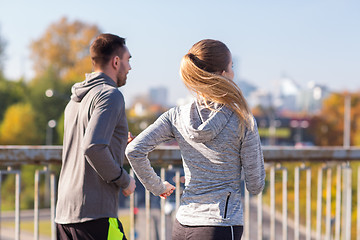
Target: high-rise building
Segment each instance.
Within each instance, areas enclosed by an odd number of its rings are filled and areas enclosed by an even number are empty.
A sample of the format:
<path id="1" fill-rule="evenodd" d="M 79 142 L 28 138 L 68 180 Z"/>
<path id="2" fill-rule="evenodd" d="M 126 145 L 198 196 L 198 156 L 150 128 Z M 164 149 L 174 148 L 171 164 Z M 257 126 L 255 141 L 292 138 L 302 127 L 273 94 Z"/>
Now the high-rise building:
<path id="1" fill-rule="evenodd" d="M 149 99 L 153 104 L 157 104 L 163 106 L 167 106 L 167 98 L 168 92 L 167 88 L 163 87 L 158 87 L 154 88 L 151 88 L 149 91 Z"/>
<path id="2" fill-rule="evenodd" d="M 323 101 L 330 93 L 329 89 L 326 86 L 317 84 L 314 82 L 309 82 L 306 89 L 304 89 L 298 97 L 298 103 L 301 111 L 304 111 L 310 113 L 315 113 L 321 110 Z"/>
<path id="3" fill-rule="evenodd" d="M 299 105 L 297 102 L 298 96 L 301 92 L 301 89 L 299 85 L 292 79 L 288 77 L 282 77 L 277 83 L 274 89 L 274 99 L 273 103 L 275 108 L 279 110 L 298 111 L 299 109 Z"/>

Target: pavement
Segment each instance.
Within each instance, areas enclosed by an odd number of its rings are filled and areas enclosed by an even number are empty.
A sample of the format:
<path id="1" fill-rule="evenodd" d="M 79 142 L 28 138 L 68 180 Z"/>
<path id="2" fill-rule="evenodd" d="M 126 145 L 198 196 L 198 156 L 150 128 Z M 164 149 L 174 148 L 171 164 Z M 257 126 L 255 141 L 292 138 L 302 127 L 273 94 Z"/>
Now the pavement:
<path id="1" fill-rule="evenodd" d="M 0 239 L 3 240 L 14 240 L 16 239 L 15 234 L 15 230 L 14 228 L 4 227 L 2 223 L 0 230 Z M 34 219 L 34 214 L 33 210 L 23 210 L 21 211 L 20 212 L 20 225 L 22 222 L 29 221 L 33 221 Z M 1 223 L 6 222 L 10 222 L 14 223 L 15 221 L 14 216 L 14 212 L 1 212 Z M 21 231 L 20 234 L 20 240 L 33 240 L 34 238 L 33 232 Z M 44 209 L 39 211 L 39 218 L 40 220 L 45 219 L 50 219 L 50 210 L 48 209 Z M 51 240 L 51 238 L 46 236 L 39 236 L 39 240 Z"/>
<path id="2" fill-rule="evenodd" d="M 152 240 L 156 240 L 160 239 L 161 232 L 160 219 L 160 209 L 156 208 L 152 208 L 151 210 L 150 225 L 151 223 L 150 230 L 151 228 L 150 239 Z M 141 240 L 145 239 L 146 229 L 145 230 L 146 223 L 145 212 L 145 208 L 140 208 L 136 217 L 135 226 L 136 240 Z M 255 201 L 251 201 L 250 208 L 251 208 L 250 223 L 250 239 L 257 239 L 258 230 L 257 227 L 257 207 Z M 267 240 L 270 239 L 270 214 L 269 207 L 263 206 L 263 240 Z M 1 225 L 0 234 L 0 240 L 15 240 L 15 232 L 13 228 L 6 228 Z M 171 240 L 171 234 L 172 224 L 175 217 L 175 212 L 172 212 L 166 215 L 166 239 Z M 275 235 L 275 239 L 282 239 L 282 227 L 281 214 L 276 212 Z M 33 213 L 32 209 L 27 211 L 21 211 L 20 215 L 21 221 L 33 221 Z M 1 212 L 1 223 L 14 221 L 14 217 L 13 212 L 7 213 Z M 288 219 L 288 233 L 287 240 L 294 240 L 294 231 L 292 219 Z M 34 238 L 33 233 L 21 231 L 20 240 L 33 240 Z M 50 219 L 50 212 L 47 208 L 39 211 L 39 219 Z M 299 240 L 305 240 L 305 230 L 302 226 L 300 230 L 300 236 Z M 119 210 L 120 220 L 122 215 L 127 215 L 129 212 L 128 208 L 123 210 Z M 47 236 L 40 236 L 39 240 L 51 240 L 51 238 Z M 311 239 L 316 239 L 313 235 Z"/>

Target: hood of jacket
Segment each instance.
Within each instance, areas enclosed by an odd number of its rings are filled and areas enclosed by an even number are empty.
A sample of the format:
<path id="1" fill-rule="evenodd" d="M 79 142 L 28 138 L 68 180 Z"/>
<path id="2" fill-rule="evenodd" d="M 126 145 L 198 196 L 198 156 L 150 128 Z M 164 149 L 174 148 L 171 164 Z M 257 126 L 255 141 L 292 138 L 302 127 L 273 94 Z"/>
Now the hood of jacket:
<path id="1" fill-rule="evenodd" d="M 87 74 L 86 73 L 86 78 L 83 82 L 76 83 L 72 86 L 71 93 L 72 91 L 71 100 L 72 100 L 76 102 L 80 102 L 89 91 L 96 86 L 103 84 L 107 84 L 112 86 L 117 87 L 116 83 L 108 76 L 105 74 L 101 72 L 95 72 Z"/>
<path id="2" fill-rule="evenodd" d="M 197 100 L 195 100 L 188 109 L 188 112 L 183 115 L 183 121 L 185 124 L 185 130 L 189 139 L 195 142 L 199 143 L 203 143 L 211 140 L 215 138 L 223 129 L 227 124 L 230 118 L 233 113 L 230 109 L 225 106 L 221 104 L 215 103 L 208 105 L 209 107 L 202 103 Z"/>

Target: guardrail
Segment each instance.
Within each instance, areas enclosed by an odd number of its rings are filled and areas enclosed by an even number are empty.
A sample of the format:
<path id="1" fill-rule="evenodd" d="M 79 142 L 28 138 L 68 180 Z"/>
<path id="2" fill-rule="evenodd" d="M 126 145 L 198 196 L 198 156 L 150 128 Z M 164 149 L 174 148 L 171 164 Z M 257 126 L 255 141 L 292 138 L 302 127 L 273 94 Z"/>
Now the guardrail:
<path id="1" fill-rule="evenodd" d="M 360 148 L 324 147 L 309 147 L 303 148 L 281 147 L 263 147 L 267 173 L 267 186 L 266 191 L 256 197 L 250 196 L 244 187 L 244 222 L 245 222 L 243 239 L 271 239 L 308 239 L 342 239 L 346 240 L 355 239 L 360 240 L 360 165 L 355 163 L 360 163 Z M 35 172 L 34 207 L 34 239 L 39 239 L 39 174 L 47 174 L 51 176 L 51 211 L 52 233 L 51 239 L 56 239 L 54 222 L 56 182 L 55 175 L 49 171 L 48 165 L 61 163 L 62 146 L 0 146 L 0 191 L 2 175 L 9 174 L 15 174 L 16 179 L 15 202 L 15 224 L 14 239 L 20 239 L 20 202 L 21 165 L 26 164 L 44 165 L 44 170 Z M 175 169 L 175 182 L 176 186 L 175 199 L 176 209 L 179 205 L 181 192 L 180 181 L 181 156 L 179 148 L 165 146 L 155 149 L 149 156 L 153 166 L 161 168 L 161 178 L 165 180 L 166 172 L 170 169 Z M 135 195 L 130 196 L 130 239 L 135 239 L 135 229 L 141 228 L 144 233 L 141 239 L 150 239 L 152 235 L 150 226 L 151 222 L 150 193 L 145 190 L 145 226 L 139 226 L 135 225 L 134 209 Z M 160 201 L 160 232 L 157 237 L 162 240 L 169 239 L 168 234 L 170 230 L 166 223 L 165 208 L 166 199 Z M 276 203 L 277 195 L 281 196 L 281 212 L 275 209 L 280 207 Z M 311 206 L 316 199 L 315 219 L 311 217 L 314 210 Z M 293 199 L 294 206 L 289 213 L 289 205 Z M 289 195 L 289 189 L 294 190 L 294 197 Z M 250 225 L 257 228 L 255 232 L 251 232 Z M 316 192 L 316 198 L 311 194 L 314 187 Z M 335 186 L 335 197 L 331 190 Z M 311 176 L 317 173 L 317 180 Z M 289 175 L 294 175 L 294 178 L 289 180 Z M 354 222 L 352 214 L 357 214 Z M 354 188 L 358 194 L 355 198 Z M 352 180 L 357 174 L 357 180 Z M 322 185 L 326 178 L 325 187 Z M 263 231 L 266 227 L 270 231 Z M 305 192 L 305 205 L 303 196 Z M 313 163 L 318 163 L 314 168 Z M 335 201 L 335 207 L 331 203 Z M 281 188 L 280 192 L 275 190 Z"/>

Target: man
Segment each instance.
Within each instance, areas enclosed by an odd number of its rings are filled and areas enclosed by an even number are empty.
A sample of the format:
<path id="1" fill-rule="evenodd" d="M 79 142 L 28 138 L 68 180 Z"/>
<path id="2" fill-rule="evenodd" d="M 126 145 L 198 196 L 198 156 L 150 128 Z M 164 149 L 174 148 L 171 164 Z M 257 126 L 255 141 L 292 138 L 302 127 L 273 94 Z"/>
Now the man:
<path id="1" fill-rule="evenodd" d="M 124 98 L 118 88 L 126 83 L 127 74 L 131 68 L 129 61 L 131 56 L 125 44 L 125 39 L 111 34 L 100 34 L 91 45 L 90 51 L 94 72 L 86 75 L 86 80 L 73 86 L 71 99 L 65 110 L 62 168 L 60 173 L 56 217 L 58 239 L 126 239 L 122 226 L 117 217 L 119 195 L 121 188 L 124 195 L 128 196 L 135 191 L 135 181 L 123 168 L 126 147 L 128 142 L 128 127 L 125 112 Z"/>

